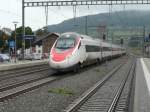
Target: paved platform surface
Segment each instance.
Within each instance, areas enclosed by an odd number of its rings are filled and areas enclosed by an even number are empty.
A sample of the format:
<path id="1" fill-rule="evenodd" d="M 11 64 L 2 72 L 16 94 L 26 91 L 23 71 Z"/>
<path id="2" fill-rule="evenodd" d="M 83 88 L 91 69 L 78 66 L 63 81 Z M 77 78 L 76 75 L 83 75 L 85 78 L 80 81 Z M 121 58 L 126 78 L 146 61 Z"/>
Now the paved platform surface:
<path id="1" fill-rule="evenodd" d="M 45 60 L 37 60 L 29 61 L 31 60 L 18 61 L 15 63 L 16 62 L 12 62 L 0 63 L 0 72 L 2 70 L 6 70 L 18 68 L 29 66 L 33 66 L 39 64 L 48 64 L 48 59 L 43 59 Z"/>
<path id="2" fill-rule="evenodd" d="M 134 98 L 134 103 L 133 112 L 150 112 L 150 59 L 144 59 L 142 58 L 137 60 L 136 73 L 135 89 Z"/>

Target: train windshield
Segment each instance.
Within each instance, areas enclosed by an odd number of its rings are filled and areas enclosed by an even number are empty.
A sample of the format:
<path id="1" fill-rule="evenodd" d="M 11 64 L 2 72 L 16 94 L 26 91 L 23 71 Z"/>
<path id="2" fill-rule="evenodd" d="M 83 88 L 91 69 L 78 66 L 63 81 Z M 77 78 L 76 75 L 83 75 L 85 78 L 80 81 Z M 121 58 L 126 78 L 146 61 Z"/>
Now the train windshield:
<path id="1" fill-rule="evenodd" d="M 73 48 L 75 45 L 75 38 L 59 38 L 57 41 L 56 46 L 55 44 L 55 48 L 60 49 L 66 49 Z"/>

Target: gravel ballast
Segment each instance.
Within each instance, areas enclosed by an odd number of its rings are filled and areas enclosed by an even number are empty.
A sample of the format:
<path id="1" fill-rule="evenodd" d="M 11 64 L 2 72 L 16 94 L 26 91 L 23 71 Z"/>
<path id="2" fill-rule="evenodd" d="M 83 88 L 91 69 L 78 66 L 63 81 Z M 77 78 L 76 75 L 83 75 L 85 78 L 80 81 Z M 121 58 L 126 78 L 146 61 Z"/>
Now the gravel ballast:
<path id="1" fill-rule="evenodd" d="M 3 102 L 0 102 L 0 112 L 59 112 L 63 111 L 66 107 L 83 93 L 92 86 L 103 77 L 116 66 L 123 62 L 124 59 L 125 61 L 127 57 L 124 56 L 124 57 L 116 59 L 112 61 L 108 61 L 107 64 L 105 63 L 98 66 L 92 67 L 87 67 L 80 73 L 76 74 L 72 73 L 68 73 L 67 77 L 57 80 L 44 86 L 37 89 L 24 94 L 22 94 L 18 96 Z"/>

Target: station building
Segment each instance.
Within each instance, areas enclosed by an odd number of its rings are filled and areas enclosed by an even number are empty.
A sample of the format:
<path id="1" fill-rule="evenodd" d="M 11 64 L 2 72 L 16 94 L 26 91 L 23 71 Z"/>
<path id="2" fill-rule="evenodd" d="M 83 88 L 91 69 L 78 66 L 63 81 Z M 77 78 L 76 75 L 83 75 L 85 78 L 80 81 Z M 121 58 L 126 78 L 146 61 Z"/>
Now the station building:
<path id="1" fill-rule="evenodd" d="M 39 37 L 34 43 L 33 52 L 36 53 L 42 54 L 46 57 L 47 57 L 51 49 L 51 48 L 56 40 L 59 36 L 59 34 L 57 33 L 50 33 L 46 35 L 47 36 Z"/>

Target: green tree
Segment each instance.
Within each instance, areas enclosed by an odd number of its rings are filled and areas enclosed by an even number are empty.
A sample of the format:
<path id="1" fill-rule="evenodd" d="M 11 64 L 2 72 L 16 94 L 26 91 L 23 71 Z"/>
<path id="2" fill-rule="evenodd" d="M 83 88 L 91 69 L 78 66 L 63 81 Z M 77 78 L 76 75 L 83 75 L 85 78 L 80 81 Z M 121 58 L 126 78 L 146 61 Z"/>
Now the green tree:
<path id="1" fill-rule="evenodd" d="M 39 36 L 43 36 L 48 34 L 49 33 L 46 27 L 43 27 L 43 29 L 39 29 L 36 31 L 36 35 Z"/>
<path id="2" fill-rule="evenodd" d="M 17 44 L 17 48 L 22 48 L 22 38 L 23 40 L 22 36 L 23 38 L 22 33 L 22 26 L 18 28 L 17 27 L 16 32 Z M 25 27 L 25 35 L 34 35 L 34 34 L 31 28 L 28 26 L 29 27 Z M 26 41 L 25 45 L 26 43 L 26 47 L 27 49 L 30 45 L 30 41 L 26 40 Z M 12 34 L 11 39 L 14 39 L 15 35 L 15 31 L 13 31 Z M 33 38 L 33 40 L 34 40 L 34 39 Z M 33 42 L 33 41 L 32 40 L 32 42 Z"/>
<path id="3" fill-rule="evenodd" d="M 6 33 L 1 30 L 0 31 L 0 52 L 3 52 L 8 51 L 8 43 L 7 42 L 10 37 L 10 36 L 6 34 Z"/>

